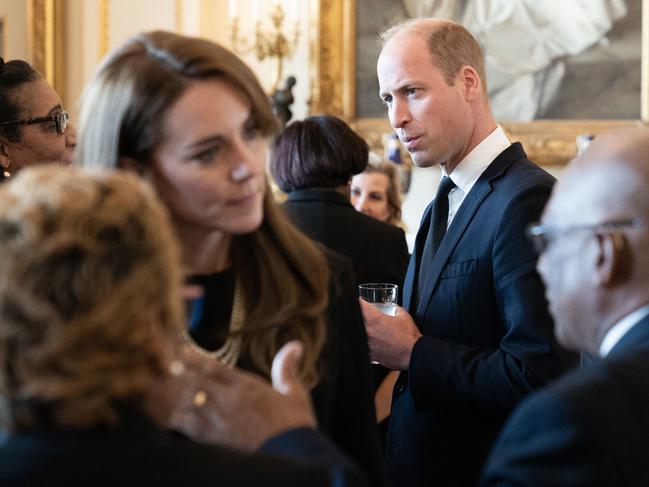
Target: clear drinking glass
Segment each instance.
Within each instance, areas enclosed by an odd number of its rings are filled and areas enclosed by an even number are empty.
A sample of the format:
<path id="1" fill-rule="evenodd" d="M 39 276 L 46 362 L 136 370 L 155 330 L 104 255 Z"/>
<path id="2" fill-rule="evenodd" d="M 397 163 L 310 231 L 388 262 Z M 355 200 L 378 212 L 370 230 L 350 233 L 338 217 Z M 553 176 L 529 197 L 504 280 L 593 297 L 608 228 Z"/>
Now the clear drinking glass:
<path id="1" fill-rule="evenodd" d="M 367 283 L 359 285 L 359 297 L 372 304 L 383 313 L 392 316 L 396 316 L 397 311 L 398 289 L 398 285 L 386 283 Z"/>

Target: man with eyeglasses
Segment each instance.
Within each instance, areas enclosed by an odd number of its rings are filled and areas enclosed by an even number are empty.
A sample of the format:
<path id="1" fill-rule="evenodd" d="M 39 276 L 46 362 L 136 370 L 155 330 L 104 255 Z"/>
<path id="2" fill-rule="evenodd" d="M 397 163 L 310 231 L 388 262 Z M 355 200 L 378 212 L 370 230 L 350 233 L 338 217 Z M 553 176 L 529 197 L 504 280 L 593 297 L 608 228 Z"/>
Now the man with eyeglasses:
<path id="1" fill-rule="evenodd" d="M 482 486 L 649 486 L 649 272 L 649 158 L 649 128 L 623 130 L 598 137 L 584 154 L 572 163 L 553 192 L 539 225 L 530 226 L 528 233 L 541 253 L 537 268 L 545 283 L 558 341 L 568 348 L 587 352 L 599 358 L 581 369 L 566 376 L 522 402 L 500 435 L 482 477 Z"/>
<path id="2" fill-rule="evenodd" d="M 63 108 L 59 96 L 44 78 L 26 62 L 19 60 L 5 61 L 0 57 L 0 178 L 8 176 L 27 166 L 47 163 L 70 164 L 76 143 L 76 130 L 69 122 L 69 115 Z"/>

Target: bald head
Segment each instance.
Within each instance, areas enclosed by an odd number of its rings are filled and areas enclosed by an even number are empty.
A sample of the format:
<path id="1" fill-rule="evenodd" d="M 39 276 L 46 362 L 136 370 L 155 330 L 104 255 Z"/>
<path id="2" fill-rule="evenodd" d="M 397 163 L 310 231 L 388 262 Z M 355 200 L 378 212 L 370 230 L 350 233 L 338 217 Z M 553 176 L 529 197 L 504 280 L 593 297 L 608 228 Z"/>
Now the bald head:
<path id="1" fill-rule="evenodd" d="M 427 36 L 430 32 L 437 30 L 443 27 L 452 26 L 452 25 L 456 26 L 460 25 L 453 21 L 445 19 L 431 18 L 418 18 L 414 19 L 408 19 L 392 26 L 385 31 L 379 34 L 379 38 L 383 45 L 392 38 L 399 34 L 415 34 L 423 37 Z"/>
<path id="2" fill-rule="evenodd" d="M 571 164 L 555 187 L 542 219 L 551 242 L 541 256 L 537 267 L 546 285 L 546 293 L 555 322 L 555 333 L 560 342 L 568 348 L 584 350 L 596 354 L 608 330 L 625 316 L 649 302 L 649 232 L 647 228 L 649 219 L 649 129 L 629 129 L 598 136 L 586 152 Z M 637 227 L 637 218 L 641 219 L 643 226 Z"/>
<path id="3" fill-rule="evenodd" d="M 395 25 L 379 35 L 383 49 L 392 39 L 413 36 L 424 39 L 435 65 L 441 70 L 448 85 L 452 86 L 462 66 L 467 65 L 473 67 L 477 72 L 481 80 L 484 95 L 486 100 L 487 89 L 483 55 L 482 51 L 478 43 L 471 33 L 461 25 L 449 20 L 432 18 L 425 18 L 421 19 L 411 19 Z"/>
<path id="4" fill-rule="evenodd" d="M 649 133 L 649 129 L 635 128 L 616 131 L 598 136 L 591 144 L 588 150 L 570 164 L 556 188 L 546 211 L 555 220 L 560 220 L 562 224 L 588 223 L 639 216 L 649 218 Z"/>

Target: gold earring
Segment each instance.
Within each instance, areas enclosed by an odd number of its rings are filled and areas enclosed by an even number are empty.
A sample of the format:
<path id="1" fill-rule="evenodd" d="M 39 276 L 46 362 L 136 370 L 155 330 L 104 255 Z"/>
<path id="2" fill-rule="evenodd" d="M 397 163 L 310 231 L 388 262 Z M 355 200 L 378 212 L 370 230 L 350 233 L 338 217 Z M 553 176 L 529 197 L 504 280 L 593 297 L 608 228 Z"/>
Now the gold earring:
<path id="1" fill-rule="evenodd" d="M 8 163 L 6 168 L 2 168 L 3 174 L 2 172 L 3 178 L 10 178 L 11 176 L 10 167 L 11 169 L 11 161 L 12 160 L 8 159 Z"/>

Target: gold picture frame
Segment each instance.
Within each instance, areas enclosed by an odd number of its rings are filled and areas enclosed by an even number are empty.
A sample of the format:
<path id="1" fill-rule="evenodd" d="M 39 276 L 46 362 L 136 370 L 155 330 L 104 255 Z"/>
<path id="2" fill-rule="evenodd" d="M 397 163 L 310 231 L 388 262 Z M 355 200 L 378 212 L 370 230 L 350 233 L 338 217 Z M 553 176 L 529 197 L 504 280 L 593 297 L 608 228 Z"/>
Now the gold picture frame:
<path id="1" fill-rule="evenodd" d="M 312 77 L 311 113 L 329 113 L 346 119 L 368 142 L 373 149 L 382 152 L 382 135 L 392 131 L 386 118 L 357 118 L 355 111 L 355 20 L 356 0 L 318 0 L 312 2 L 313 35 L 311 45 Z M 645 125 L 649 120 L 649 0 L 642 1 L 641 119 L 635 120 L 538 120 L 528 122 L 501 124 L 512 140 L 521 141 L 531 159 L 541 165 L 561 165 L 567 163 L 574 155 L 576 150 L 575 139 L 581 133 L 597 134 L 617 128 Z"/>
<path id="2" fill-rule="evenodd" d="M 47 80 L 59 94 L 65 93 L 64 74 L 64 20 L 64 0 L 29 0 L 27 4 L 27 11 L 29 31 L 28 44 L 32 63 L 36 70 L 43 74 Z"/>
<path id="3" fill-rule="evenodd" d="M 6 27 L 4 17 L 0 17 L 0 57 L 5 57 L 4 46 L 6 46 Z"/>

